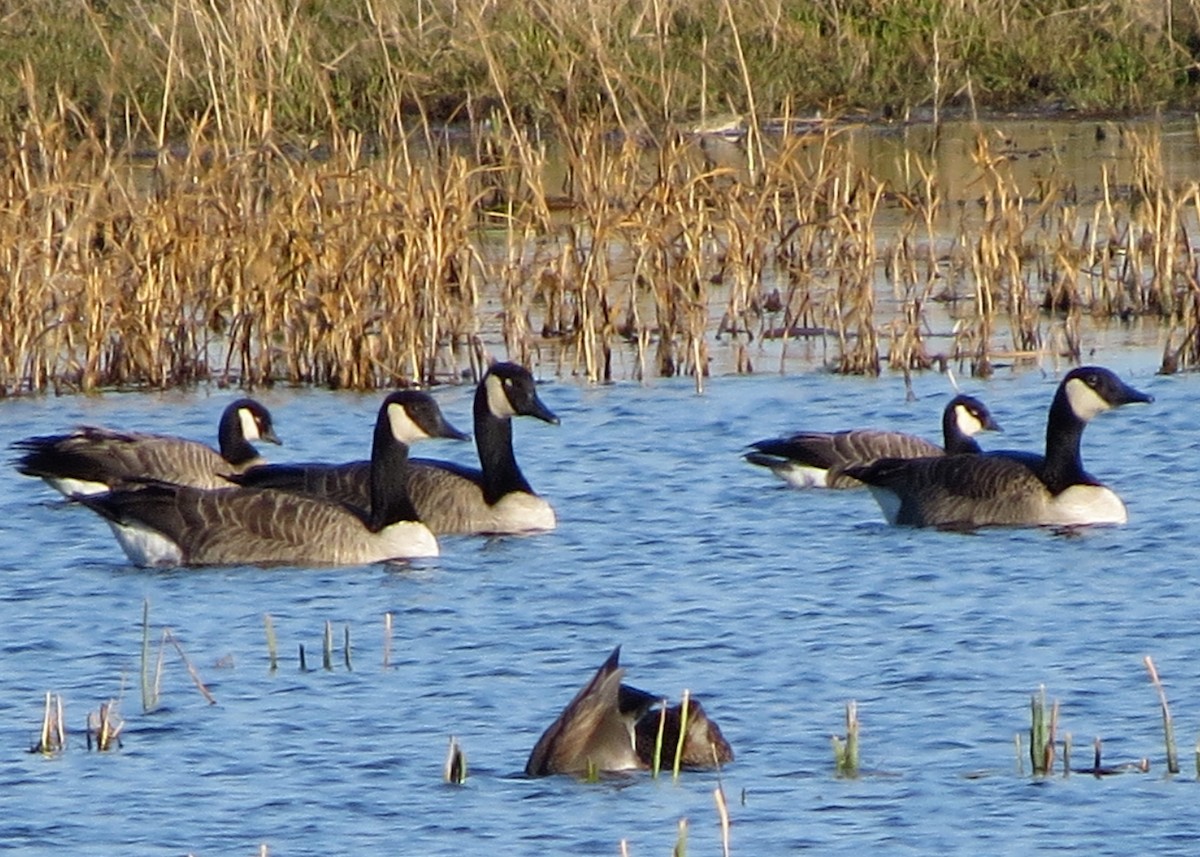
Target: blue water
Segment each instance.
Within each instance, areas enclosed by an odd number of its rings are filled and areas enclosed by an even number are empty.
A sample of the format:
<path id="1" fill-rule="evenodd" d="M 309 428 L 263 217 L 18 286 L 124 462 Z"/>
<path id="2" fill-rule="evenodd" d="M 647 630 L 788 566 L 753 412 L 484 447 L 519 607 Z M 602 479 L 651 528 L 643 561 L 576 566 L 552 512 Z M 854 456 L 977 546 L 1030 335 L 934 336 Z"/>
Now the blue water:
<path id="1" fill-rule="evenodd" d="M 1085 462 L 1127 499 L 1131 523 L 1070 538 L 1032 530 L 962 535 L 888 528 L 866 492 L 795 492 L 739 458 L 746 442 L 796 428 L 890 427 L 936 437 L 948 383 L 932 374 L 915 378 L 917 401 L 907 402 L 900 378 L 848 379 L 815 371 L 712 378 L 700 397 L 688 379 L 591 387 L 543 368 L 541 396 L 563 419 L 559 427 L 524 420 L 516 426 L 517 452 L 531 482 L 557 506 L 559 531 L 534 538 L 442 540 L 443 557 L 414 568 L 146 570 L 130 567 L 101 520 L 6 467 L 0 473 L 0 722 L 0 845 L 32 854 L 280 854 L 614 854 L 669 855 L 682 817 L 690 820 L 689 854 L 721 854 L 713 790 L 722 785 L 730 803 L 732 853 L 980 853 L 1083 847 L 1102 854 L 1191 852 L 1197 792 L 1192 747 L 1200 722 L 1197 593 L 1195 377 L 1155 377 L 1156 354 L 1129 351 L 1097 356 L 1157 401 L 1101 416 L 1085 433 Z M 566 777 L 530 780 L 520 774 L 537 736 L 618 643 L 630 683 L 675 698 L 687 687 L 719 723 L 738 756 L 724 771 L 658 780 L 640 774 L 589 785 Z M 0 404 L 0 443 L 88 422 L 211 438 L 229 391 L 8 400 Z M 263 393 L 286 447 L 265 449 L 275 461 L 364 457 L 379 396 L 277 389 Z M 1018 768 L 1013 735 L 1029 731 L 1028 699 L 1041 686 L 1062 705 L 1060 730 L 1072 733 L 1076 765 L 1090 764 L 1092 738 L 1102 737 L 1106 764 L 1150 758 L 1149 774 L 1035 779 Z M 1038 449 L 1057 374 L 1049 367 L 1008 372 L 962 385 L 985 400 L 1007 431 L 984 446 Z M 218 702 L 209 706 L 168 647 L 160 709 L 143 714 L 138 681 L 143 600 L 148 599 L 155 636 L 169 626 Z M 859 702 L 863 776 L 838 779 L 830 746 L 850 699 Z M 1184 773 L 1166 778 L 1158 701 L 1141 660 L 1153 655 L 1173 705 Z M 88 752 L 81 732 L 87 713 L 116 697 L 127 722 L 120 751 Z M 62 693 L 72 734 L 62 754 L 31 755 L 46 691 Z M 440 773 L 450 735 L 462 742 L 470 768 L 464 787 L 443 785 Z M 436 391 L 450 419 L 469 426 L 470 389 Z M 279 641 L 280 668 L 271 673 L 262 616 L 271 614 Z M 327 620 L 335 632 L 334 668 L 321 668 L 321 640 Z M 420 454 L 469 458 L 470 446 L 438 443 Z M 386 612 L 394 614 L 390 667 L 383 667 Z M 343 663 L 342 638 L 350 628 L 353 669 Z"/>

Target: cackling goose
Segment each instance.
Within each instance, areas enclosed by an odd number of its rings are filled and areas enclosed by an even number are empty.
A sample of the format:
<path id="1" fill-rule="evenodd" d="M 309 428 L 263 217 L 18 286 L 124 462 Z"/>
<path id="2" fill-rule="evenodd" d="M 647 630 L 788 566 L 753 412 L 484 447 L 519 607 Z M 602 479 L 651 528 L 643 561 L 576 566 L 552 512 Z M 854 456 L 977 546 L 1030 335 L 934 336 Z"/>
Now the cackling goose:
<path id="1" fill-rule="evenodd" d="M 845 474 L 846 467 L 868 464 L 881 458 L 910 458 L 979 452 L 980 448 L 972 436 L 984 430 L 1001 431 L 984 404 L 972 396 L 958 395 L 949 402 L 943 412 L 944 449 L 917 436 L 899 432 L 862 429 L 833 432 L 801 432 L 791 436 L 763 440 L 752 444 L 753 451 L 743 456 L 751 463 L 766 467 L 790 485 L 797 488 L 859 488 L 864 483 Z"/>
<path id="2" fill-rule="evenodd" d="M 274 431 L 271 416 L 265 407 L 252 399 L 242 398 L 225 407 L 218 428 L 219 452 L 200 442 L 167 435 L 119 431 L 91 426 L 82 426 L 67 434 L 32 437 L 17 441 L 13 447 L 22 453 L 15 463 L 21 474 L 39 477 L 68 497 L 103 492 L 132 480 L 153 480 L 203 488 L 228 487 L 227 477 L 264 461 L 251 441 L 280 442 Z"/>

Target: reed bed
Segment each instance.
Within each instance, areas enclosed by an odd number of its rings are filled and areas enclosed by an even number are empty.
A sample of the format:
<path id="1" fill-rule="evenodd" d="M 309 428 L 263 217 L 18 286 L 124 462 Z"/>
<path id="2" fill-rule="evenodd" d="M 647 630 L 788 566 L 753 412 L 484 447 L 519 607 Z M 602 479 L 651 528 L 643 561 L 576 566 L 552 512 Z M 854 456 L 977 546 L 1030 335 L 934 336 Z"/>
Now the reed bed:
<path id="1" fill-rule="evenodd" d="M 1085 210 L 1064 182 L 1018 187 L 984 132 L 977 143 L 980 200 L 935 251 L 943 201 L 926 167 L 916 188 L 895 188 L 853 163 L 840 123 L 786 124 L 762 146 L 753 176 L 746 163 L 746 141 L 678 132 L 657 141 L 595 125 L 560 127 L 562 176 L 552 186 L 547 142 L 484 125 L 464 129 L 465 142 L 426 125 L 424 139 L 373 139 L 347 134 L 303 153 L 271 145 L 236 151 L 197 139 L 145 159 L 118 156 L 99 139 L 70 144 L 64 114 L 55 112 L 3 147 L 0 190 L 16 203 L 0 213 L 0 338 L 0 387 L 6 394 L 215 383 L 254 386 L 288 382 L 360 389 L 451 381 L 476 372 L 490 351 L 604 383 L 618 376 L 687 375 L 701 390 L 717 348 L 745 372 L 776 342 L 783 361 L 792 342 L 821 343 L 819 361 L 842 373 L 878 374 L 885 365 L 908 372 L 952 363 L 979 376 L 989 374 L 996 359 L 1080 358 L 1085 318 L 1155 318 L 1170 331 L 1162 368 L 1191 370 L 1200 360 L 1199 269 L 1191 235 L 1200 219 L 1199 186 L 1171 187 L 1164 177 L 1155 136 L 1128 135 L 1139 169 L 1133 186 L 1105 186 L 1102 198 Z M 929 307 L 950 300 L 958 319 L 948 349 L 931 351 Z M 901 227 L 884 236 L 875 225 L 886 207 L 905 211 Z"/>

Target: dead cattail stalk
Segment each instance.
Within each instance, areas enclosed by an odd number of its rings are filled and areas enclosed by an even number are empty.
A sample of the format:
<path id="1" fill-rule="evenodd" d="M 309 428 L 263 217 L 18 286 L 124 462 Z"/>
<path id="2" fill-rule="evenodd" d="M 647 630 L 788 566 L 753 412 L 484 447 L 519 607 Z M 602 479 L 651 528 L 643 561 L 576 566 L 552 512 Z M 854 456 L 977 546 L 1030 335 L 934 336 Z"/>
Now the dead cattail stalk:
<path id="1" fill-rule="evenodd" d="M 1148 655 L 1144 657 L 1144 663 L 1159 697 L 1162 719 L 1168 772 L 1173 775 L 1180 772 L 1179 763 L 1174 735 L 1172 718 L 1164 688 L 1151 657 Z"/>

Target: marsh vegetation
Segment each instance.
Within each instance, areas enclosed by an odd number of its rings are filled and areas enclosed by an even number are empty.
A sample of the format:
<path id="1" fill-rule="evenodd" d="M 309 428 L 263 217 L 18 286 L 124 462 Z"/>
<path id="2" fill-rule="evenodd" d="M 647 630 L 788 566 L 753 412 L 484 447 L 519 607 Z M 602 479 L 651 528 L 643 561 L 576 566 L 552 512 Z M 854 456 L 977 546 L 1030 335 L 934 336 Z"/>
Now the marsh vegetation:
<path id="1" fill-rule="evenodd" d="M 906 153 L 902 179 L 884 178 L 850 156 L 846 139 L 853 110 L 866 107 L 901 124 L 916 111 L 937 124 L 942 110 L 1019 104 L 1136 108 L 1184 98 L 1190 23 L 1134 2 L 1032 9 L 1026 4 L 908 4 L 543 3 L 292 4 L 271 0 L 232 4 L 111 2 L 70 4 L 64 15 L 17 3 L 3 63 L 14 71 L 0 143 L 0 192 L 11 202 L 0 215 L 0 387 L 5 393 L 171 386 L 207 381 L 255 386 L 281 382 L 361 389 L 455 379 L 493 351 L 599 381 L 612 379 L 618 349 L 631 376 L 688 374 L 701 386 L 716 342 L 729 349 L 732 369 L 753 372 L 763 341 L 817 340 L 823 362 L 842 373 L 906 372 L 951 362 L 985 376 L 995 360 L 1082 351 L 1081 317 L 1153 317 L 1172 330 L 1163 368 L 1188 368 L 1200 358 L 1193 228 L 1200 205 L 1197 187 L 1166 180 L 1155 125 L 1114 129 L 1137 160 L 1137 176 L 1089 198 L 1052 170 L 1029 187 L 1014 180 L 983 119 L 975 148 L 977 213 L 950 215 L 936 173 L 937 147 Z M 950 347 L 929 349 L 931 303 L 954 307 Z M 1040 68 L 1022 82 L 998 71 Z"/>

